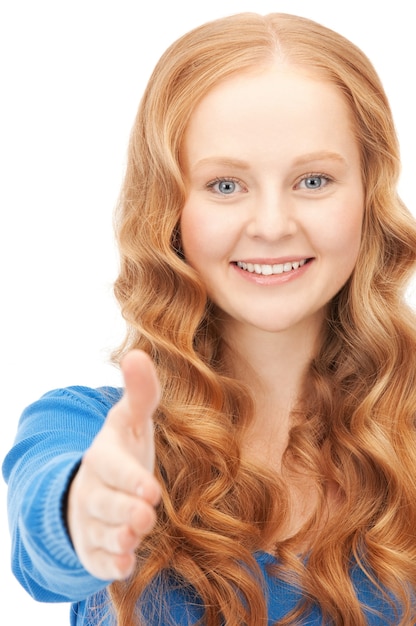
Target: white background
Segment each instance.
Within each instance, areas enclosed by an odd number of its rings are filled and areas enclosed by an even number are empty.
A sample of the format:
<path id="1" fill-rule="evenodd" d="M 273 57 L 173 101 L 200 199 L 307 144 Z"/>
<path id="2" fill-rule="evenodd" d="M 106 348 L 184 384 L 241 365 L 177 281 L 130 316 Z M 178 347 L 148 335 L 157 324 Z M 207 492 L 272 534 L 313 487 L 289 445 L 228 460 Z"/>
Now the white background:
<path id="1" fill-rule="evenodd" d="M 415 212 L 412 186 L 415 167 L 415 112 L 414 69 L 416 50 L 412 4 L 406 0 L 350 3 L 330 0 L 213 0 L 203 2 L 148 0 L 50 0 L 1 0 L 0 9 L 0 178 L 1 363 L 2 407 L 0 418 L 0 455 L 2 459 L 12 443 L 20 413 L 26 405 L 51 388 L 72 384 L 98 385 L 120 383 L 117 371 L 107 363 L 109 353 L 122 337 L 123 329 L 110 287 L 118 269 L 112 231 L 112 214 L 122 177 L 128 136 L 142 91 L 156 61 L 167 46 L 186 31 L 204 21 L 242 11 L 295 13 L 317 20 L 345 35 L 365 50 L 379 72 L 391 101 L 402 148 L 403 168 L 400 193 Z M 10 573 L 9 556 L 10 548 L 6 517 L 6 487 L 1 480 L 0 531 L 0 587 L 9 625 L 36 624 L 55 626 L 68 624 L 68 606 L 36 604 L 20 587 Z"/>

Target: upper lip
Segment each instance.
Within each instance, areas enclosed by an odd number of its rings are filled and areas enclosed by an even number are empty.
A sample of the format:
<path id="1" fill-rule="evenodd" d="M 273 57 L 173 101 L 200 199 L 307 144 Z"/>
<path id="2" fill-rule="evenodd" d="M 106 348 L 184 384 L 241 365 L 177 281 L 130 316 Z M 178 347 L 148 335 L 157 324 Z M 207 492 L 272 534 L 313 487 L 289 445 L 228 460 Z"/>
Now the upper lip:
<path id="1" fill-rule="evenodd" d="M 253 264 L 268 265 L 276 265 L 288 263 L 293 262 L 299 262 L 303 260 L 308 260 L 313 257 L 309 256 L 293 255 L 295 256 L 287 256 L 275 258 L 271 258 L 249 257 L 250 258 L 243 257 L 236 259 L 232 261 L 234 263 L 241 262 Z"/>

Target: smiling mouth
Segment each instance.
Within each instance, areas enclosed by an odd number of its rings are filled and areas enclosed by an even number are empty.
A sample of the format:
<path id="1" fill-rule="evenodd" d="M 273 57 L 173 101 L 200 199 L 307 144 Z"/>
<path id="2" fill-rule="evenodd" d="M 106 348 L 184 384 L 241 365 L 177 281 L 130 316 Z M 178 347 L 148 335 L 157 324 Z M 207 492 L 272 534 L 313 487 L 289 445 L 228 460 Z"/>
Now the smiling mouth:
<path id="1" fill-rule="evenodd" d="M 276 275 L 290 272 L 298 269 L 307 263 L 311 259 L 303 259 L 299 261 L 288 262 L 281 264 L 266 264 L 248 263 L 241 261 L 237 261 L 235 264 L 241 269 L 250 273 L 265 275 L 265 276 Z"/>

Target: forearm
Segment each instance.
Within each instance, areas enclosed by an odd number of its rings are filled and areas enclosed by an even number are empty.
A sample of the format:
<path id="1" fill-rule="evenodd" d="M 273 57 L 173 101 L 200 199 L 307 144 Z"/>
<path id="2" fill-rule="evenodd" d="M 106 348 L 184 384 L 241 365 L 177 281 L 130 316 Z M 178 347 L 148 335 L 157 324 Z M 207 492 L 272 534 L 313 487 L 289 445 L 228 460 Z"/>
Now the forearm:
<path id="1" fill-rule="evenodd" d="M 65 513 L 66 493 L 72 478 L 85 451 L 102 425 L 108 407 L 88 397 L 86 401 L 63 391 L 61 396 L 42 399 L 27 409 L 21 418 L 15 444 L 5 459 L 3 467 L 4 477 L 8 483 L 8 506 L 12 548 L 12 568 L 16 577 L 25 589 L 37 600 L 47 602 L 80 600 L 104 587 L 108 582 L 93 577 L 82 566 L 74 549 L 66 527 Z"/>

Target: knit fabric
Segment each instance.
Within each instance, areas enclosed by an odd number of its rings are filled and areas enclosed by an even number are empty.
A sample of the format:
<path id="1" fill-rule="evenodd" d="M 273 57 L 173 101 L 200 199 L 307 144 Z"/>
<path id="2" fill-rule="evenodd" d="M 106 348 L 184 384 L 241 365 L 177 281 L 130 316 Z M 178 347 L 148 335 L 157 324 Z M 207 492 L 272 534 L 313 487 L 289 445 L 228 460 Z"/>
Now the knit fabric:
<path id="1" fill-rule="evenodd" d="M 3 476 L 9 486 L 8 497 L 10 531 L 12 540 L 12 569 L 20 584 L 37 600 L 43 602 L 70 602 L 70 626 L 116 626 L 106 589 L 110 582 L 95 578 L 84 569 L 74 550 L 65 525 L 63 505 L 68 485 L 86 450 L 102 426 L 108 412 L 123 394 L 121 389 L 106 387 L 95 389 L 77 386 L 51 391 L 27 408 L 22 414 L 14 444 L 3 463 Z M 152 625 L 174 624 L 188 626 L 195 623 L 203 614 L 202 604 L 189 589 L 170 584 L 161 586 L 153 585 L 149 593 L 149 608 L 146 621 Z M 259 551 L 255 557 L 265 578 L 270 626 L 288 613 L 299 602 L 300 590 L 270 574 L 268 566 L 276 562 L 273 556 Z M 398 621 L 393 608 L 358 567 L 351 567 L 351 578 L 360 601 L 367 606 L 366 613 L 369 626 L 386 626 Z M 315 606 L 303 624 L 307 626 L 322 626 L 323 622 L 319 607 Z"/>

